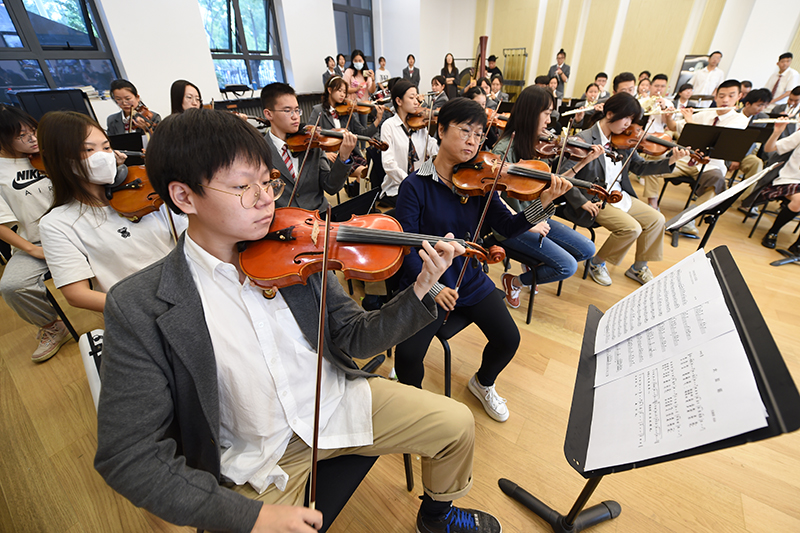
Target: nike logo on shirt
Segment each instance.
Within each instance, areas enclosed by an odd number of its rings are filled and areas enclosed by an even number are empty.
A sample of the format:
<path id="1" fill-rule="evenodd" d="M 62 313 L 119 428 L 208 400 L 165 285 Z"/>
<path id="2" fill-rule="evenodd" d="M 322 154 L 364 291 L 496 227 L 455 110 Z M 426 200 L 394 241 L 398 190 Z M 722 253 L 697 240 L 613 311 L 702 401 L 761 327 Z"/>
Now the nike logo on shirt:
<path id="1" fill-rule="evenodd" d="M 42 173 L 35 169 L 28 169 L 30 170 L 19 171 L 13 181 L 11 186 L 16 190 L 22 190 L 39 181 L 47 178 L 47 175 Z"/>

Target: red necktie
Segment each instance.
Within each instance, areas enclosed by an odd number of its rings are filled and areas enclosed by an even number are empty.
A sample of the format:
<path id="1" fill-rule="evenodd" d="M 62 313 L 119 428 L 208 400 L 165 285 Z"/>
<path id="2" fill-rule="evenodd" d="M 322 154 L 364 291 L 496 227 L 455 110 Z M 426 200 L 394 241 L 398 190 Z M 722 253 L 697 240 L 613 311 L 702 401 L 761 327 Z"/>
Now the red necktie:
<path id="1" fill-rule="evenodd" d="M 712 126 L 717 126 L 719 122 L 719 116 L 717 116 L 712 123 Z"/>
<path id="2" fill-rule="evenodd" d="M 288 145 L 284 144 L 282 152 L 283 152 L 283 159 L 286 166 L 293 179 L 297 180 L 295 172 L 289 152 Z"/>
<path id="3" fill-rule="evenodd" d="M 778 79 L 777 80 L 773 87 L 771 92 L 773 97 L 773 99 L 776 95 L 777 90 L 782 76 L 783 75 L 779 73 Z"/>

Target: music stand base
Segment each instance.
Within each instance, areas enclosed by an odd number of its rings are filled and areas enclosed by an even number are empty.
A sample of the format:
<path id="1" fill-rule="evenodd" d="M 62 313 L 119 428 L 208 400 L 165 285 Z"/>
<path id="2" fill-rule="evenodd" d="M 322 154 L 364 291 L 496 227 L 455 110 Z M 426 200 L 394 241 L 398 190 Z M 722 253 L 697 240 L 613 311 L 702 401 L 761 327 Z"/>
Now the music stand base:
<path id="1" fill-rule="evenodd" d="M 498 482 L 501 489 L 504 493 L 516 500 L 547 522 L 555 533 L 576 533 L 608 520 L 615 518 L 621 514 L 621 507 L 617 502 L 609 500 L 580 511 L 572 524 L 569 523 L 567 516 L 562 515 L 508 479 L 501 478 Z M 595 484 L 590 488 L 588 483 L 575 505 L 581 505 L 581 499 L 585 501 L 594 489 Z"/>

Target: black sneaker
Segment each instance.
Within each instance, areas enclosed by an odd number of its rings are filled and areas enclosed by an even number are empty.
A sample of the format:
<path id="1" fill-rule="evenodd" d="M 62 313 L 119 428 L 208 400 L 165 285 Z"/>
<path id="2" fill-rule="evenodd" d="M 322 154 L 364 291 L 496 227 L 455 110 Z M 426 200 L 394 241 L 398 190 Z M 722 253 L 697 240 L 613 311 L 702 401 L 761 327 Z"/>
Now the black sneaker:
<path id="1" fill-rule="evenodd" d="M 796 256 L 800 256 L 800 242 L 797 242 L 790 246 L 789 246 L 787 250 L 793 255 Z"/>
<path id="2" fill-rule="evenodd" d="M 486 512 L 470 509 L 461 509 L 453 506 L 442 520 L 425 520 L 419 512 L 416 523 L 416 533 L 502 533 L 502 527 L 496 518 Z"/>
<path id="3" fill-rule="evenodd" d="M 777 233 L 767 233 L 762 240 L 762 246 L 772 249 L 776 248 L 777 241 L 777 237 L 778 237 Z"/>

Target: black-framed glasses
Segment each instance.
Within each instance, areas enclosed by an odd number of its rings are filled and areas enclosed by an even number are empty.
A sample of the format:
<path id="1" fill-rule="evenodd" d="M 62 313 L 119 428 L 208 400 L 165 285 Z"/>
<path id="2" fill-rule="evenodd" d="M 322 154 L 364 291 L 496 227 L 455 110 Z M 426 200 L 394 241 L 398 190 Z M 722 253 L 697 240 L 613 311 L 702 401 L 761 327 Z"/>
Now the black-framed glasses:
<path id="1" fill-rule="evenodd" d="M 265 193 L 273 195 L 273 201 L 278 199 L 284 190 L 285 186 L 285 182 L 279 179 L 272 179 L 265 186 L 251 184 L 247 186 L 239 193 L 235 193 L 200 184 L 201 187 L 212 190 L 239 197 L 242 208 L 249 209 L 256 205 L 260 197 L 262 189 Z"/>

